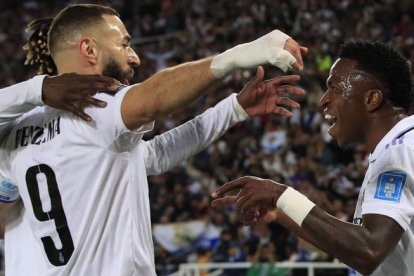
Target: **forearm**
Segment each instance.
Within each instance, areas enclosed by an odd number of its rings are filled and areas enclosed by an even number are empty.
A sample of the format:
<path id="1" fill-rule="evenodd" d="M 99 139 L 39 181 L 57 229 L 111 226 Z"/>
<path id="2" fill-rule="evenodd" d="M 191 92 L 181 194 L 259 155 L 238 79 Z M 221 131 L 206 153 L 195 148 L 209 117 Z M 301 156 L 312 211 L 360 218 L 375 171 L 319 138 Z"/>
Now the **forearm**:
<path id="1" fill-rule="evenodd" d="M 233 125 L 248 118 L 248 116 L 243 109 L 238 103 L 236 97 L 235 93 L 219 103 L 214 107 L 210 108 L 200 115 L 182 125 L 154 138 L 146 143 L 145 163 L 147 168 L 147 174 L 149 175 L 162 173 L 172 168 L 184 160 L 206 148 L 209 145 L 220 137 Z"/>
<path id="2" fill-rule="evenodd" d="M 377 221 L 377 225 L 371 225 L 372 229 L 362 225 L 356 225 L 342 221 L 328 214 L 316 206 L 304 220 L 301 227 L 304 233 L 304 239 L 345 263 L 351 267 L 364 274 L 371 274 L 386 256 L 395 246 L 399 239 L 392 238 L 389 232 L 389 226 L 385 226 L 388 222 L 389 218 L 383 217 L 383 223 Z M 394 233 L 403 230 L 393 229 Z M 378 230 L 382 228 L 387 230 Z"/>
<path id="3" fill-rule="evenodd" d="M 204 94 L 208 89 L 217 79 L 211 72 L 210 67 L 211 59 L 204 59 L 199 61 L 185 63 L 171 68 L 166 69 L 156 74 L 147 80 L 130 88 L 124 99 L 121 107 L 123 119 L 127 127 L 132 129 L 161 117 L 163 117 L 186 106 Z"/>
<path id="4" fill-rule="evenodd" d="M 313 238 L 288 216 L 279 210 L 277 208 L 278 215 L 277 222 L 285 228 L 293 233 L 297 236 L 301 238 L 314 245 L 316 243 Z"/>
<path id="5" fill-rule="evenodd" d="M 270 64 L 277 66 L 286 72 L 291 65 L 297 64 L 296 59 L 290 52 L 284 49 L 285 45 L 290 38 L 285 34 L 277 30 L 275 30 L 251 42 L 238 45 L 212 58 L 208 58 L 197 61 L 185 63 L 171 68 L 166 69 L 154 75 L 144 82 L 131 87 L 124 99 L 121 106 L 122 118 L 126 126 L 130 129 L 136 129 L 144 124 L 171 113 L 189 104 L 206 92 L 207 90 L 216 80 L 221 79 L 238 69 L 245 68 L 255 68 L 259 65 Z M 301 62 L 300 48 L 296 42 L 294 42 L 293 51 Z"/>
<path id="6" fill-rule="evenodd" d="M 36 106 L 43 104 L 42 99 L 42 84 L 44 76 L 37 76 L 27 81 L 16 84 L 12 86 L 0 89 L 0 95 L 1 99 L 0 104 L 0 129 L 3 129 L 7 124 L 20 116 L 24 113 L 31 110 Z"/>

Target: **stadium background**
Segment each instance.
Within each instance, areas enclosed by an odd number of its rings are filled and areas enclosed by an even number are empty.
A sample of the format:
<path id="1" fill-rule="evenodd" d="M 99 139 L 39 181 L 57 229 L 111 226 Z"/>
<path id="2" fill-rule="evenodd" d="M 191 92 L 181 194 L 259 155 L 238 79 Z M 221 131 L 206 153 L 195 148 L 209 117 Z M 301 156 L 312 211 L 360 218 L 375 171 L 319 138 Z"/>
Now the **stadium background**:
<path id="1" fill-rule="evenodd" d="M 151 211 L 154 233 L 156 262 L 159 275 L 166 275 L 176 269 L 177 264 L 185 262 L 270 262 L 287 260 L 296 261 L 333 261 L 331 257 L 291 234 L 276 224 L 258 226 L 254 229 L 241 226 L 232 208 L 217 210 L 209 208 L 209 195 L 219 185 L 243 175 L 252 175 L 276 180 L 295 187 L 332 215 L 346 221 L 351 221 L 359 188 L 367 166 L 365 149 L 361 146 L 344 152 L 340 150 L 327 134 L 327 126 L 322 120 L 319 108 L 319 99 L 323 93 L 328 70 L 335 59 L 340 44 L 349 39 L 363 39 L 384 41 L 401 52 L 413 63 L 414 59 L 414 1 L 405 0 L 337 0 L 297 0 L 287 1 L 265 0 L 181 0 L 116 0 L 87 2 L 107 4 L 119 11 L 133 39 L 134 48 L 141 59 L 141 65 L 136 71 L 135 82 L 141 81 L 163 68 L 218 53 L 236 44 L 252 40 L 276 28 L 289 34 L 310 50 L 304 59 L 305 67 L 300 84 L 307 92 L 306 97 L 297 98 L 302 107 L 290 119 L 268 116 L 253 119 L 237 125 L 215 143 L 169 173 L 149 178 L 150 186 Z M 21 48 L 26 38 L 25 25 L 33 19 L 53 16 L 65 6 L 78 1 L 31 1 L 1 0 L 0 8 L 0 88 L 28 79 L 36 73 L 34 68 L 23 65 L 25 57 Z M 240 71 L 216 88 L 217 92 L 212 93 L 163 121 L 158 121 L 152 135 L 161 133 L 190 119 L 230 94 L 239 91 L 254 72 Z M 269 78 L 281 73 L 272 68 L 266 68 Z M 237 271 L 228 271 L 226 275 L 239 275 Z"/>

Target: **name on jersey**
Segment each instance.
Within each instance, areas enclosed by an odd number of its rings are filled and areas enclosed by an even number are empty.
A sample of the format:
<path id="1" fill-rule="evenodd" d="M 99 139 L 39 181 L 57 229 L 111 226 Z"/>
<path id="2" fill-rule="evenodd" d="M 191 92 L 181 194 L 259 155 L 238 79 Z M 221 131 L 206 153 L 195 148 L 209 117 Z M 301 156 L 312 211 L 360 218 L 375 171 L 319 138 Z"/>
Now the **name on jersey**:
<path id="1" fill-rule="evenodd" d="M 21 128 L 16 131 L 15 142 L 15 148 L 23 147 L 32 144 L 38 145 L 49 141 L 53 139 L 61 133 L 60 128 L 60 117 L 57 117 L 46 123 L 42 126 L 26 126 Z"/>

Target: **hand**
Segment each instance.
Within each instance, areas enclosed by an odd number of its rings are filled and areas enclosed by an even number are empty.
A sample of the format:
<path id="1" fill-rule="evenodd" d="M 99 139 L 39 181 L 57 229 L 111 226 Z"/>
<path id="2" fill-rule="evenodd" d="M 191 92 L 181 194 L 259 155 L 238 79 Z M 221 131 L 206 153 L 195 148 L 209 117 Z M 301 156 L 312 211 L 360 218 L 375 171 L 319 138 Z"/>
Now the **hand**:
<path id="1" fill-rule="evenodd" d="M 300 106 L 297 102 L 285 97 L 281 97 L 279 93 L 288 93 L 294 95 L 303 95 L 305 94 L 304 90 L 287 84 L 291 84 L 300 80 L 300 76 L 296 75 L 283 76 L 272 79 L 271 80 L 263 81 L 264 75 L 264 67 L 258 66 L 256 77 L 250 80 L 238 95 L 237 98 L 241 106 L 242 106 L 249 116 L 254 116 L 268 114 L 276 114 L 284 116 L 292 116 L 292 112 L 277 105 L 282 105 L 294 108 L 299 108 Z"/>
<path id="2" fill-rule="evenodd" d="M 236 208 L 243 222 L 248 221 L 254 222 L 254 218 L 258 219 L 262 216 L 265 216 L 267 211 L 276 209 L 276 203 L 281 194 L 287 189 L 287 186 L 267 179 L 262 179 L 257 177 L 247 176 L 225 184 L 212 193 L 213 202 L 211 203 L 212 207 L 218 208 L 228 204 L 236 204 Z M 237 196 L 228 196 L 227 193 L 237 191 L 235 190 L 240 190 Z"/>
<path id="3" fill-rule="evenodd" d="M 238 213 L 239 217 L 242 223 L 247 226 L 252 225 L 263 223 L 267 224 L 268 223 L 277 221 L 280 216 L 280 211 L 276 209 L 263 209 L 259 210 L 256 206 L 251 212 L 243 213 L 244 214 Z M 211 204 L 213 208 L 220 208 L 226 205 L 235 204 L 237 201 L 237 196 L 225 196 L 224 198 L 218 199 L 213 200 Z"/>
<path id="4" fill-rule="evenodd" d="M 217 78 L 223 78 L 237 69 L 244 68 L 254 68 L 260 65 L 271 64 L 286 72 L 292 67 L 296 70 L 299 71 L 303 69 L 303 63 L 302 56 L 308 52 L 308 48 L 300 46 L 300 45 L 286 34 L 278 30 L 275 30 L 253 41 L 238 45 L 218 55 L 213 58 L 210 67 L 212 74 Z"/>
<path id="5" fill-rule="evenodd" d="M 299 45 L 294 39 L 290 38 L 288 39 L 287 39 L 284 46 L 284 50 L 286 50 L 292 54 L 295 57 L 296 61 L 292 66 L 296 71 L 300 71 L 302 70 L 304 65 L 303 63 L 302 56 L 306 54 L 307 54 L 308 50 L 307 48 Z"/>
<path id="6" fill-rule="evenodd" d="M 81 75 L 74 73 L 66 73 L 58 76 L 52 77 L 46 76 L 43 82 L 42 91 L 43 100 L 45 104 L 55 108 L 71 112 L 86 121 L 90 121 L 92 120 L 90 116 L 83 112 L 84 107 L 91 105 L 104 108 L 106 106 L 106 102 L 93 98 L 94 95 L 99 92 L 107 92 L 114 93 L 119 88 L 120 84 L 118 81 L 110 78 L 99 75 Z"/>
<path id="7" fill-rule="evenodd" d="M 277 209 L 270 209 L 266 210 L 262 210 L 257 213 L 256 214 L 250 221 L 242 220 L 244 224 L 245 225 L 249 225 L 254 226 L 262 224 L 267 224 L 272 222 L 276 222 L 280 217 L 281 215 L 281 211 Z"/>
<path id="8" fill-rule="evenodd" d="M 272 222 L 276 222 L 279 219 L 281 210 L 275 209 L 263 209 L 253 208 L 255 209 L 251 212 L 243 213 L 244 214 L 239 213 L 239 217 L 244 226 L 256 226 L 262 224 L 267 224 Z"/>

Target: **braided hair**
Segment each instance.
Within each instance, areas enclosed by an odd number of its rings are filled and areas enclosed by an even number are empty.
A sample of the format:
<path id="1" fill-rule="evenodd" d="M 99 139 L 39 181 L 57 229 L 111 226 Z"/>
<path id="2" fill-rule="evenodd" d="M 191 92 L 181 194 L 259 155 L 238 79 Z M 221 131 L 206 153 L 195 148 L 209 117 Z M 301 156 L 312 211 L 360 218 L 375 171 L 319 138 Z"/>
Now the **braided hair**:
<path id="1" fill-rule="evenodd" d="M 27 42 L 23 47 L 26 52 L 26 59 L 25 64 L 36 65 L 38 68 L 38 74 L 42 74 L 57 75 L 57 68 L 51 56 L 58 52 L 61 47 L 61 44 L 71 40 L 78 32 L 82 27 L 98 24 L 103 21 L 102 15 L 115 15 L 119 17 L 119 15 L 114 9 L 102 5 L 90 4 L 76 4 L 65 8 L 56 15 L 55 18 L 46 18 L 35 20 L 29 23 L 26 31 L 33 32 L 30 36 Z"/>
<path id="2" fill-rule="evenodd" d="M 49 50 L 47 42 L 49 29 L 53 21 L 53 18 L 44 18 L 31 21 L 28 25 L 26 29 L 27 32 L 32 32 L 32 33 L 23 47 L 23 50 L 26 51 L 26 56 L 25 65 L 34 65 L 38 67 L 38 74 L 42 74 L 57 75 L 57 68 L 53 60 Z"/>

